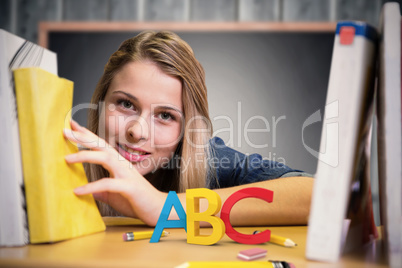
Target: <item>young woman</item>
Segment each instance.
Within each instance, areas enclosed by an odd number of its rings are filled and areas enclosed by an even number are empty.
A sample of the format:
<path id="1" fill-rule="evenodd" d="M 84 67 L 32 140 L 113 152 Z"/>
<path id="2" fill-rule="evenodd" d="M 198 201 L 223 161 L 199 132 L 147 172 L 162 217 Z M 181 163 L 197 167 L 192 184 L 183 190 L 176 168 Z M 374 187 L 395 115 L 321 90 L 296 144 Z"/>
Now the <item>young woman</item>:
<path id="1" fill-rule="evenodd" d="M 87 162 L 86 169 L 90 183 L 74 190 L 77 195 L 93 194 L 98 201 L 102 215 L 123 215 L 139 218 L 152 227 L 156 224 L 169 190 L 176 191 L 185 209 L 185 189 L 205 187 L 212 189 L 219 194 L 223 203 L 233 192 L 246 187 L 261 187 L 274 191 L 274 201 L 269 204 L 259 199 L 249 198 L 237 203 L 231 213 L 231 225 L 277 225 L 306 224 L 309 212 L 313 179 L 298 171 L 276 162 L 264 160 L 257 154 L 247 156 L 230 148 L 226 147 L 221 139 L 211 137 L 212 129 L 208 111 L 207 93 L 203 68 L 196 59 L 191 48 L 175 34 L 167 31 L 157 32 L 147 31 L 123 42 L 119 48 L 109 59 L 91 101 L 97 108 L 90 111 L 88 124 L 89 130 L 72 121 L 72 131 L 65 131 L 65 137 L 89 149 L 65 157 L 68 163 Z M 207 200 L 201 200 L 201 212 L 208 204 Z M 173 220 L 178 215 L 171 215 Z"/>

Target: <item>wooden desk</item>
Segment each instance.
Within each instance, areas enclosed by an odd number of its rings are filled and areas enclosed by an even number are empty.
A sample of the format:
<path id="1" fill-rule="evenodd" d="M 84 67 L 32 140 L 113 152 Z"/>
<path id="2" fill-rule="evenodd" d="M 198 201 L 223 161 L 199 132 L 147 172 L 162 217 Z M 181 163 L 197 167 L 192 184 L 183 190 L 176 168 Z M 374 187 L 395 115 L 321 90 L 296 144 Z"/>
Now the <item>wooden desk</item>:
<path id="1" fill-rule="evenodd" d="M 186 232 L 182 229 L 169 229 L 170 235 L 162 238 L 159 243 L 149 243 L 149 239 L 129 242 L 123 242 L 122 234 L 131 231 L 143 231 L 152 229 L 138 222 L 127 219 L 117 221 L 110 218 L 104 218 L 107 228 L 106 232 L 99 233 L 52 244 L 29 245 L 16 248 L 0 248 L 0 267 L 140 267 L 174 267 L 188 261 L 240 261 L 236 257 L 240 250 L 256 247 L 268 249 L 267 257 L 259 260 L 266 261 L 270 259 L 283 260 L 294 263 L 298 267 L 352 267 L 387 267 L 382 250 L 382 244 L 380 240 L 373 244 L 357 252 L 345 254 L 338 263 L 324 263 L 308 261 L 305 258 L 305 248 L 307 227 L 268 227 L 273 233 L 290 238 L 299 244 L 294 248 L 287 248 L 269 243 L 258 245 L 245 245 L 236 243 L 225 235 L 220 242 L 212 246 L 206 246 L 186 244 Z M 245 227 L 237 229 L 244 233 L 251 233 L 255 230 L 262 230 L 267 228 Z"/>

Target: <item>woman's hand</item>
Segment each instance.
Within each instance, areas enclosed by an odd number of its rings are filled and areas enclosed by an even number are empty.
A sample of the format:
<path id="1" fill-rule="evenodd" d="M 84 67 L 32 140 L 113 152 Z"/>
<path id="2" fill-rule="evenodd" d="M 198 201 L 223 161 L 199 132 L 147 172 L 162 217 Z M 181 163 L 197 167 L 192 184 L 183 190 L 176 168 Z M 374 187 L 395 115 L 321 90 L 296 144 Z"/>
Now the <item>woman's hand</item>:
<path id="1" fill-rule="evenodd" d="M 74 192 L 78 195 L 93 194 L 94 198 L 109 205 L 124 215 L 132 217 L 138 217 L 148 225 L 155 226 L 167 195 L 159 191 L 150 184 L 135 168 L 131 163 L 119 155 L 119 153 L 105 141 L 87 129 L 81 126 L 76 122 L 71 119 L 71 126 L 72 130 L 65 129 L 64 136 L 69 140 L 90 149 L 91 150 L 83 150 L 77 153 L 65 156 L 67 163 L 81 163 L 85 162 L 89 163 L 102 165 L 105 169 L 109 171 L 110 178 L 104 178 L 75 189 Z"/>

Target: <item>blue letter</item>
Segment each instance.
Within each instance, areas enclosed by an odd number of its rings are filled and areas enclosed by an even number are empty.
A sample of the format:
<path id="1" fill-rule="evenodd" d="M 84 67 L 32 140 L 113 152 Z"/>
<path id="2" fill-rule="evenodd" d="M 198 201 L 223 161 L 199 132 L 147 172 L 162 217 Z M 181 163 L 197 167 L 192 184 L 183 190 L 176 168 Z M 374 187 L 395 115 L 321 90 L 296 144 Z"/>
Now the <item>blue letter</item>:
<path id="1" fill-rule="evenodd" d="M 164 228 L 184 228 L 187 233 L 186 214 L 183 208 L 177 195 L 175 191 L 170 191 L 167 197 L 161 213 L 150 241 L 150 243 L 154 243 L 159 242 L 161 236 Z M 179 220 L 168 220 L 172 207 L 174 207 L 179 218 Z"/>

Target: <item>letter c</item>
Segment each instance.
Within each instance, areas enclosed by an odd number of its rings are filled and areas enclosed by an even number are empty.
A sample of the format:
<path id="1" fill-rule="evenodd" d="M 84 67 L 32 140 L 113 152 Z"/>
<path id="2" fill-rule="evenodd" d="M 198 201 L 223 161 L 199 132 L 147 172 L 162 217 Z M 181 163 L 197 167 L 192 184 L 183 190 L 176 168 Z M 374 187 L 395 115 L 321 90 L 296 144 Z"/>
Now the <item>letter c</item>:
<path id="1" fill-rule="evenodd" d="M 266 230 L 258 234 L 248 235 L 237 232 L 232 226 L 230 222 L 230 212 L 235 203 L 243 199 L 252 197 L 261 199 L 266 201 L 270 203 L 273 201 L 273 191 L 268 190 L 263 188 L 253 187 L 242 189 L 234 193 L 227 199 L 222 207 L 221 216 L 220 216 L 224 223 L 226 228 L 226 234 L 233 240 L 239 243 L 246 244 L 259 244 L 264 243 L 270 240 L 270 230 Z"/>

